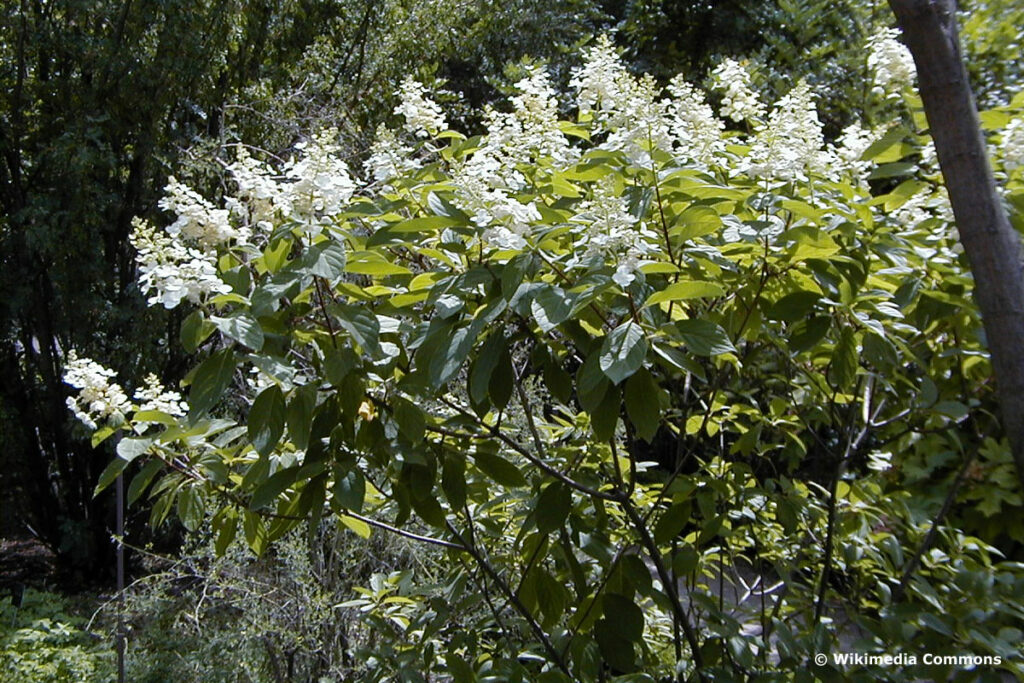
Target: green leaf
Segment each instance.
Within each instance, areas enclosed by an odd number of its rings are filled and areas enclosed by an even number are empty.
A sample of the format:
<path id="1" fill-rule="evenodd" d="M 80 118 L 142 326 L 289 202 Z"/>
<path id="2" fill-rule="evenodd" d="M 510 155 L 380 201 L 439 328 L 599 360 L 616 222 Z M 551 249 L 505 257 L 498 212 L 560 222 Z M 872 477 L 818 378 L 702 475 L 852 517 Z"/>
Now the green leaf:
<path id="1" fill-rule="evenodd" d="M 627 414 L 636 429 L 637 435 L 650 443 L 660 424 L 660 414 L 661 410 L 659 400 L 660 389 L 649 371 L 642 367 L 626 381 L 624 396 Z"/>
<path id="2" fill-rule="evenodd" d="M 395 233 L 424 232 L 431 232 L 436 231 L 442 228 L 459 226 L 465 224 L 459 218 L 446 216 L 434 215 L 436 216 L 429 216 L 417 217 L 394 224 L 388 226 L 388 230 Z"/>
<path id="3" fill-rule="evenodd" d="M 312 419 L 316 403 L 317 388 L 314 383 L 296 388 L 288 402 L 286 410 L 286 421 L 291 442 L 298 448 L 305 450 L 309 443 L 309 438 Z"/>
<path id="4" fill-rule="evenodd" d="M 252 551 L 258 555 L 261 555 L 267 543 L 267 534 L 265 525 L 261 516 L 249 510 L 243 510 L 243 530 L 247 543 Z"/>
<path id="5" fill-rule="evenodd" d="M 447 454 L 444 459 L 442 474 L 442 488 L 452 509 L 459 509 L 463 507 L 466 501 L 465 460 L 462 455 Z"/>
<path id="6" fill-rule="evenodd" d="M 193 414 L 199 414 L 204 413 L 214 406 L 224 392 L 231 383 L 236 365 L 236 358 L 234 352 L 230 349 L 224 349 L 213 354 L 198 367 L 193 376 L 189 396 L 190 409 Z"/>
<path id="7" fill-rule="evenodd" d="M 474 461 L 477 467 L 498 484 L 513 487 L 525 486 L 527 482 L 524 476 L 516 466 L 507 460 L 493 453 L 478 450 L 474 455 Z"/>
<path id="8" fill-rule="evenodd" d="M 238 527 L 237 512 L 232 508 L 223 508 L 215 517 L 213 523 L 214 530 L 217 535 L 215 542 L 215 551 L 218 557 L 222 557 L 236 536 Z"/>
<path id="9" fill-rule="evenodd" d="M 662 290 L 651 295 L 644 304 L 645 307 L 668 301 L 685 300 L 710 297 L 719 297 L 725 295 L 725 290 L 719 285 L 711 282 L 694 280 L 675 283 Z"/>
<path id="10" fill-rule="evenodd" d="M 894 162 L 880 165 L 873 170 L 868 176 L 868 180 L 873 180 L 908 175 L 915 171 L 918 166 L 914 163 L 906 162 Z"/>
<path id="11" fill-rule="evenodd" d="M 357 468 L 353 468 L 342 476 L 337 477 L 333 489 L 333 501 L 343 508 L 357 513 L 361 513 L 365 497 L 365 480 L 361 471 Z"/>
<path id="12" fill-rule="evenodd" d="M 178 517 L 187 531 L 191 532 L 196 532 L 202 524 L 204 517 L 204 508 L 202 496 L 199 490 L 195 487 L 187 486 L 178 493 L 176 509 Z"/>
<path id="13" fill-rule="evenodd" d="M 644 619 L 642 610 L 628 597 L 615 593 L 608 593 L 603 596 L 602 602 L 604 615 L 609 622 L 614 632 L 620 637 L 630 642 L 637 643 L 642 641 L 644 626 Z"/>
<path id="14" fill-rule="evenodd" d="M 93 496 L 96 496 L 114 482 L 127 466 L 129 462 L 121 457 L 117 457 L 110 462 L 101 474 L 94 489 Z"/>
<path id="15" fill-rule="evenodd" d="M 364 252 L 358 257 L 354 256 L 345 267 L 345 272 L 357 274 L 373 276 L 406 275 L 412 274 L 412 271 L 405 267 L 391 262 L 372 252 Z"/>
<path id="16" fill-rule="evenodd" d="M 255 511 L 273 504 L 282 493 L 293 485 L 301 468 L 291 467 L 280 470 L 258 485 L 254 491 L 250 500 L 249 510 Z"/>
<path id="17" fill-rule="evenodd" d="M 725 331 L 718 325 L 709 321 L 696 319 L 689 319 L 676 322 L 676 326 L 689 350 L 696 355 L 711 356 L 735 352 L 736 350 Z"/>
<path id="18" fill-rule="evenodd" d="M 420 518 L 425 522 L 433 526 L 441 528 L 445 528 L 445 514 L 438 501 L 434 498 L 430 496 L 420 497 L 413 496 L 410 500 L 413 509 Z"/>
<path id="19" fill-rule="evenodd" d="M 621 398 L 619 389 L 615 386 L 609 386 L 599 405 L 591 413 L 591 420 L 595 438 L 599 441 L 606 442 L 611 440 L 614 436 L 621 410 Z"/>
<path id="20" fill-rule="evenodd" d="M 264 342 L 264 332 L 256 319 L 245 313 L 240 312 L 226 318 L 212 316 L 210 320 L 224 335 L 257 352 L 262 349 Z"/>
<path id="21" fill-rule="evenodd" d="M 654 528 L 654 540 L 659 545 L 664 545 L 670 543 L 672 539 L 677 537 L 685 526 L 690 521 L 692 506 L 690 502 L 675 503 L 662 514 Z"/>
<path id="22" fill-rule="evenodd" d="M 549 332 L 568 317 L 572 310 L 572 300 L 560 287 L 549 285 L 541 285 L 535 292 L 531 306 L 531 310 L 536 321 L 543 332 Z"/>
<path id="23" fill-rule="evenodd" d="M 286 420 L 286 406 L 284 396 L 280 387 L 276 384 L 269 387 L 259 394 L 254 401 L 249 413 L 247 423 L 248 436 L 255 450 L 261 455 L 267 455 L 275 448 L 283 433 Z"/>
<path id="24" fill-rule="evenodd" d="M 599 406 L 607 391 L 610 383 L 606 375 L 601 371 L 599 354 L 591 353 L 577 371 L 576 382 L 578 399 L 582 409 L 592 413 Z"/>
<path id="25" fill-rule="evenodd" d="M 132 480 L 127 490 L 126 496 L 126 500 L 129 505 L 133 504 L 143 494 L 154 478 L 162 469 L 164 464 L 162 460 L 155 458 L 148 461 L 136 475 Z"/>
<path id="26" fill-rule="evenodd" d="M 830 369 L 831 378 L 838 388 L 844 390 L 850 387 L 855 377 L 858 364 L 857 342 L 855 333 L 852 328 L 847 327 L 843 329 L 839 340 L 832 355 Z"/>
<path id="27" fill-rule="evenodd" d="M 404 398 L 397 396 L 392 399 L 392 408 L 400 433 L 413 443 L 419 442 L 423 439 L 426 423 L 422 410 L 412 402 Z"/>
<path id="28" fill-rule="evenodd" d="M 535 510 L 537 528 L 542 533 L 548 533 L 562 527 L 568 517 L 572 504 L 572 496 L 568 488 L 564 483 L 556 481 L 545 487 L 538 498 Z"/>
<path id="29" fill-rule="evenodd" d="M 478 355 L 471 368 L 469 382 L 469 392 L 472 403 L 476 405 L 482 404 L 488 396 L 488 388 L 492 373 L 500 360 L 506 346 L 505 337 L 499 332 L 495 332 L 485 341 Z"/>
<path id="30" fill-rule="evenodd" d="M 512 396 L 514 385 L 514 372 L 510 350 L 506 346 L 501 352 L 494 370 L 491 374 L 488 384 L 488 394 L 494 407 L 503 410 L 507 405 Z"/>
<path id="31" fill-rule="evenodd" d="M 364 307 L 354 305 L 338 304 L 333 304 L 330 308 L 331 313 L 336 316 L 339 323 L 349 334 L 356 343 L 366 352 L 377 357 L 380 352 L 379 342 L 380 324 L 373 312 Z"/>
<path id="32" fill-rule="evenodd" d="M 155 440 L 151 438 L 140 438 L 124 438 L 117 444 L 116 451 L 119 458 L 128 463 L 141 456 L 147 453 Z"/>
<path id="33" fill-rule="evenodd" d="M 689 240 L 715 232 L 721 228 L 722 220 L 719 214 L 713 209 L 706 206 L 697 205 L 686 208 L 676 219 L 677 225 L 671 229 L 670 234 L 680 240 Z"/>
<path id="34" fill-rule="evenodd" d="M 572 378 L 558 362 L 550 357 L 544 365 L 543 372 L 543 378 L 545 386 L 550 393 L 552 397 L 564 404 L 568 404 L 571 399 L 573 386 Z"/>
<path id="35" fill-rule="evenodd" d="M 183 347 L 188 353 L 194 353 L 199 347 L 212 333 L 217 328 L 211 321 L 207 320 L 201 310 L 196 310 L 187 316 L 181 325 L 179 336 Z"/>
<path id="36" fill-rule="evenodd" d="M 363 521 L 347 515 L 342 514 L 338 516 L 344 526 L 345 526 L 362 538 L 367 539 L 371 536 L 371 529 L 369 525 Z"/>
<path id="37" fill-rule="evenodd" d="M 791 323 L 795 322 L 804 318 L 813 310 L 817 302 L 821 299 L 821 295 L 815 292 L 805 290 L 791 293 L 781 298 L 769 307 L 765 314 L 770 319 Z"/>
<path id="38" fill-rule="evenodd" d="M 302 257 L 302 270 L 308 274 L 326 279 L 330 281 L 341 276 L 345 271 L 347 256 L 344 245 L 338 241 L 328 239 L 312 245 Z"/>
<path id="39" fill-rule="evenodd" d="M 648 345 L 644 332 L 640 325 L 629 319 L 617 327 L 606 336 L 601 348 L 599 359 L 600 368 L 613 383 L 617 384 L 627 377 L 633 374 L 642 364 L 647 353 Z"/>
<path id="40" fill-rule="evenodd" d="M 809 259 L 824 259 L 838 252 L 841 248 L 828 234 L 812 228 L 799 228 L 790 231 L 790 236 L 795 238 L 796 244 L 789 256 L 791 261 L 797 262 Z"/>

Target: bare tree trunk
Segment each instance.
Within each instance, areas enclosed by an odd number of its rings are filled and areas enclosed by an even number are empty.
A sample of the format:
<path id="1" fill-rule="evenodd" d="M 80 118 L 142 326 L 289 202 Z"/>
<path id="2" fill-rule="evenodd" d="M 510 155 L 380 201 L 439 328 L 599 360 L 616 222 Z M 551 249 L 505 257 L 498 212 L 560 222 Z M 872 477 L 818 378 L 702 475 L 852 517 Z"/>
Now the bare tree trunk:
<path id="1" fill-rule="evenodd" d="M 1019 478 L 1024 487 L 1024 306 L 1024 279 L 1019 238 L 1011 226 L 1002 205 L 988 160 L 975 103 L 961 55 L 955 13 L 955 0 L 889 0 L 916 63 L 922 100 L 960 235 L 975 281 L 975 296 L 981 312 L 998 389 L 1004 428 L 1009 439 Z"/>

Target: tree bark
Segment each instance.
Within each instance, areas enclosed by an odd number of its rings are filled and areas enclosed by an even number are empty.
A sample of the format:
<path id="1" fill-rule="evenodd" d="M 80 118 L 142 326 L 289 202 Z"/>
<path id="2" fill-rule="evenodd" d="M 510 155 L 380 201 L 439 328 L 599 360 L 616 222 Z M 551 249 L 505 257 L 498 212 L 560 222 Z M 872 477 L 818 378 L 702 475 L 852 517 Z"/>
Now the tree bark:
<path id="1" fill-rule="evenodd" d="M 961 54 L 955 12 L 955 0 L 889 0 L 916 64 L 922 100 L 961 239 L 975 282 L 974 294 L 981 312 L 997 386 L 1004 428 L 1009 439 L 1019 478 L 1024 487 L 1024 353 L 1024 284 L 1020 241 L 1003 208 L 988 160 L 976 107 Z"/>

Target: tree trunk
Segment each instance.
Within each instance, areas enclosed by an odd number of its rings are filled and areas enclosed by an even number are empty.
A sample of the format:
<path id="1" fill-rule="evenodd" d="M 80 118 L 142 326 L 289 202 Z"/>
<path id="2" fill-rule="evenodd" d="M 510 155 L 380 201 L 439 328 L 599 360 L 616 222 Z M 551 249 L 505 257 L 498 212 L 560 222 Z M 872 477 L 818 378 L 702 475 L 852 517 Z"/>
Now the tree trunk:
<path id="1" fill-rule="evenodd" d="M 1001 203 L 989 163 L 973 96 L 961 55 L 955 13 L 955 0 L 889 0 L 917 66 L 921 97 L 962 242 L 975 282 L 975 297 L 981 312 L 999 395 L 1002 418 L 1021 482 L 1024 487 L 1024 353 L 1024 279 L 1019 238 L 1011 226 Z"/>

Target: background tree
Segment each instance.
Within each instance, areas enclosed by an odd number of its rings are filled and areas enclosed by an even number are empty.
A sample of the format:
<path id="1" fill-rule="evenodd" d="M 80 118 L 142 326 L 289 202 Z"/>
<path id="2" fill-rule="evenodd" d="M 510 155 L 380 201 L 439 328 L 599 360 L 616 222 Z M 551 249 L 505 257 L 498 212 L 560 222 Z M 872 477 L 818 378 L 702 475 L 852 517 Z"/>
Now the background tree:
<path id="1" fill-rule="evenodd" d="M 991 351 L 994 375 L 998 383 L 1003 423 L 1011 444 L 1020 480 L 1024 487 L 1024 359 L 1019 352 L 1024 339 L 1024 279 L 1020 239 L 1010 223 L 994 180 L 975 103 L 961 53 L 954 0 L 889 0 L 899 21 L 917 65 L 921 96 L 956 220 L 959 233 L 976 282 L 975 292 L 985 325 L 987 345 Z"/>

